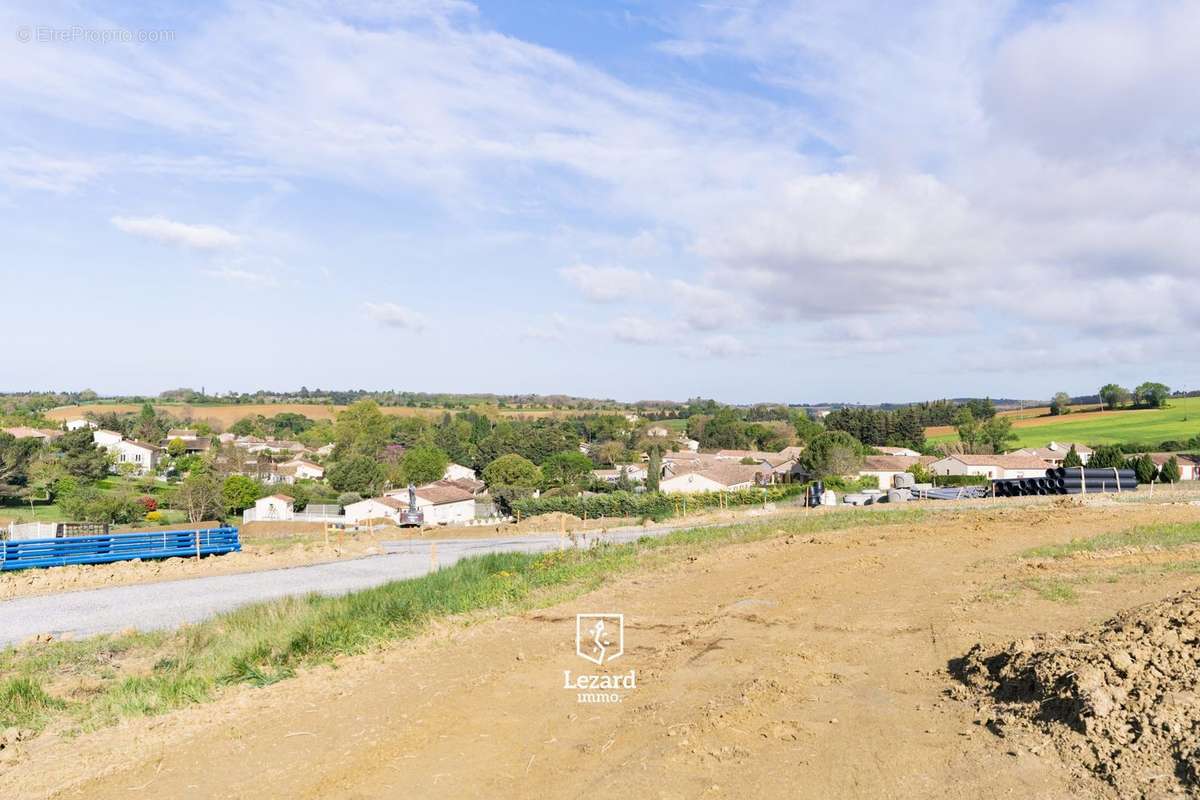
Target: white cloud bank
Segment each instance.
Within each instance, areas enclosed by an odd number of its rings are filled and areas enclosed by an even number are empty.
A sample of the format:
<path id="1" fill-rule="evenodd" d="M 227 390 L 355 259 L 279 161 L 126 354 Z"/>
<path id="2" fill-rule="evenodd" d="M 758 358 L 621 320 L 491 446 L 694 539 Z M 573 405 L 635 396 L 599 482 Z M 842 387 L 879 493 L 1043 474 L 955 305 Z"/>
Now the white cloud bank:
<path id="1" fill-rule="evenodd" d="M 121 231 L 139 237 L 166 244 L 201 250 L 216 250 L 237 247 L 242 241 L 241 237 L 215 225 L 181 223 L 160 216 L 146 217 L 130 217 L 116 216 L 111 219 L 112 224 Z"/>

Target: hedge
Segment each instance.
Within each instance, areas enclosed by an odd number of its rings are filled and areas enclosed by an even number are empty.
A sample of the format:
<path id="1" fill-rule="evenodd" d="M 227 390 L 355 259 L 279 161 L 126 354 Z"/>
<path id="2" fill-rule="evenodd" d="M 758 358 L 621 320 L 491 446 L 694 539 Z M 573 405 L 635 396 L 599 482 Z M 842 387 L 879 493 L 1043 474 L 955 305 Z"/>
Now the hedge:
<path id="1" fill-rule="evenodd" d="M 984 475 L 937 475 L 932 478 L 934 485 L 938 487 L 952 487 L 973 486 L 990 485 L 991 479 Z"/>
<path id="2" fill-rule="evenodd" d="M 656 492 L 637 493 L 622 491 L 585 496 L 561 496 L 517 499 L 513 501 L 512 508 L 524 517 L 557 512 L 588 518 L 603 517 L 632 517 L 659 520 L 669 518 L 685 507 L 689 512 L 721 507 L 723 501 L 726 506 L 748 506 L 766 502 L 773 502 L 801 495 L 806 491 L 807 484 L 794 483 L 763 488 L 745 489 L 722 492 L 706 492 L 685 494 Z"/>

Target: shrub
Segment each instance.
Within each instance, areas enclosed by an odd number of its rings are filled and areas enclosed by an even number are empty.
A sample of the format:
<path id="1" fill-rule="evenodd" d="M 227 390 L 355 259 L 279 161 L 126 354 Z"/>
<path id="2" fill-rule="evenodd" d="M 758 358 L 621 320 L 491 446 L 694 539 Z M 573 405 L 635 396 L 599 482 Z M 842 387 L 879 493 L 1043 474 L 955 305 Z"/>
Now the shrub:
<path id="1" fill-rule="evenodd" d="M 684 494 L 673 494 L 658 492 L 637 493 L 622 491 L 580 497 L 562 495 L 515 499 L 511 503 L 512 509 L 526 516 L 557 512 L 588 518 L 603 517 L 632 517 L 644 519 L 664 520 L 686 507 L 689 512 L 720 507 L 723 503 L 728 506 L 748 506 L 766 502 L 773 502 L 801 495 L 806 491 L 806 485 L 797 483 L 763 488 L 745 489 L 722 492 L 707 492 Z"/>
<path id="2" fill-rule="evenodd" d="M 944 487 L 985 486 L 990 484 L 991 479 L 983 475 L 945 475 L 943 476 L 934 476 L 933 481 L 937 486 Z"/>
<path id="3" fill-rule="evenodd" d="M 78 490 L 62 500 L 60 504 L 64 512 L 73 521 L 118 524 L 130 523 L 143 519 L 146 514 L 146 509 L 136 496 L 122 493 L 105 494 L 92 487 L 86 487 Z"/>
<path id="4" fill-rule="evenodd" d="M 147 513 L 154 512 L 158 510 L 158 504 L 156 499 L 148 495 L 141 496 L 138 501 L 143 507 Z"/>

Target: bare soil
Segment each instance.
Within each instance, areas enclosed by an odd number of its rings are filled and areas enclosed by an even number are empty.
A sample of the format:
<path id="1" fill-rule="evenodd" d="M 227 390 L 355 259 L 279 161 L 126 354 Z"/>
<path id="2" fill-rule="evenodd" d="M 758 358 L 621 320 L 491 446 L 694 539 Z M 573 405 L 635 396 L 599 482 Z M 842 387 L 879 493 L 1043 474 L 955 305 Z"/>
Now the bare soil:
<path id="1" fill-rule="evenodd" d="M 700 551 L 666 567 L 625 576 L 579 598 L 523 615 L 450 620 L 413 641 L 371 655 L 349 658 L 263 689 L 235 687 L 215 703 L 72 738 L 45 736 L 17 744 L 0 771 L 6 797 L 436 798 L 842 798 L 1116 798 L 1114 785 L 1069 761 L 1044 738 L 998 737 L 976 704 L 953 694 L 963 688 L 948 666 L 981 642 L 986 651 L 1048 632 L 1090 630 L 1121 611 L 1197 587 L 1195 573 L 1136 564 L 1136 554 L 1047 565 L 1019 557 L 1026 548 L 1153 523 L 1200 520 L 1200 509 L 1188 505 L 1023 506 L 1005 504 L 933 514 L 928 521 L 773 539 Z M 575 655 L 575 613 L 618 612 L 625 614 L 625 655 L 603 668 Z M 573 675 L 636 673 L 636 688 L 622 690 L 619 704 L 584 703 L 563 684 L 566 669 Z M 1048 579 L 1076 586 L 1074 600 L 1039 590 Z"/>
<path id="2" fill-rule="evenodd" d="M 1124 797 L 1159 797 L 1196 796 L 1200 784 L 1200 590 L 1190 589 L 1167 599 L 1125 611 L 1099 626 L 1068 634 L 1041 634 L 996 648 L 976 644 L 952 670 L 977 695 L 979 708 L 989 716 L 986 727 L 1005 739 L 1019 730 L 1029 740 L 1053 743 L 1066 764 L 1090 772 L 1109 783 Z"/>

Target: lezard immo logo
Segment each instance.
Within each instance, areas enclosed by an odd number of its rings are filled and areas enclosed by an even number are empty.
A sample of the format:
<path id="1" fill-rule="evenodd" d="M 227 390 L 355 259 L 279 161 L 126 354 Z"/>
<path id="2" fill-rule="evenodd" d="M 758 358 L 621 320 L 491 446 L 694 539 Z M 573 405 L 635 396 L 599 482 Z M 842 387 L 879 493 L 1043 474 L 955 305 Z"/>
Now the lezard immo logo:
<path id="1" fill-rule="evenodd" d="M 624 614 L 610 613 L 576 614 L 576 650 L 578 655 L 588 661 L 597 665 L 602 665 L 612 662 L 624 653 Z"/>

